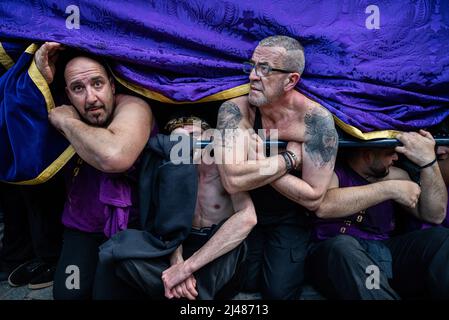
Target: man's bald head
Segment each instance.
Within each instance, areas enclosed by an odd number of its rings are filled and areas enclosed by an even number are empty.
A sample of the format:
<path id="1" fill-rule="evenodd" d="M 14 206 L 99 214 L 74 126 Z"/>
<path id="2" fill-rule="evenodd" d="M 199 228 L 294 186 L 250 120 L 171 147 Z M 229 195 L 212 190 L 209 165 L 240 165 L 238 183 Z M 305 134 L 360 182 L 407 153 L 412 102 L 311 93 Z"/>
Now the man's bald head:
<path id="1" fill-rule="evenodd" d="M 106 74 L 109 79 L 111 76 L 109 70 L 103 62 L 92 57 L 83 55 L 81 55 L 73 58 L 68 61 L 65 66 L 64 73 L 64 77 L 66 84 L 67 85 L 68 85 L 67 80 L 67 70 L 71 71 L 74 67 L 77 67 L 82 66 L 82 68 L 86 68 L 90 66 L 96 66 Z"/>
<path id="2" fill-rule="evenodd" d="M 303 73 L 305 64 L 304 49 L 300 42 L 293 38 L 286 36 L 277 35 L 275 36 L 271 36 L 264 39 L 259 42 L 258 46 L 263 47 L 276 47 L 281 48 L 285 51 L 282 56 L 283 62 L 283 68 L 297 72 L 301 75 Z"/>

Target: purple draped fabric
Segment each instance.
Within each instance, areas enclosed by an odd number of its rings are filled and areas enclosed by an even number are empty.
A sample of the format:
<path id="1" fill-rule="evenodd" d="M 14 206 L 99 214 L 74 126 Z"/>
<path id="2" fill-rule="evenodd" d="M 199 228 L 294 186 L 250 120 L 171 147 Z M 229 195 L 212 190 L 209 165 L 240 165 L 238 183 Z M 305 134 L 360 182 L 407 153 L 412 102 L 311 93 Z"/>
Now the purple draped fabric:
<path id="1" fill-rule="evenodd" d="M 306 49 L 306 67 L 299 89 L 305 94 L 319 101 L 335 115 L 346 123 L 366 132 L 382 129 L 406 130 L 432 126 L 441 122 L 449 113 L 449 0 L 424 0 L 404 1 L 390 0 L 294 1 L 186 0 L 80 1 L 20 0 L 0 3 L 0 37 L 8 39 L 21 39 L 33 41 L 51 40 L 112 58 L 116 61 L 113 72 L 123 80 L 160 94 L 177 102 L 193 102 L 219 92 L 247 83 L 248 79 L 241 71 L 241 63 L 249 58 L 258 41 L 270 35 L 282 34 L 298 38 Z M 66 7 L 76 4 L 80 11 L 80 29 L 66 29 Z M 379 13 L 379 29 L 368 29 L 366 23 L 374 12 L 365 10 L 372 4 L 378 5 Z"/>
<path id="2" fill-rule="evenodd" d="M 76 165 L 74 160 L 68 164 L 65 170 L 68 194 L 64 209 L 62 215 L 62 222 L 66 227 L 87 232 L 103 233 L 108 237 L 110 237 L 118 232 L 126 229 L 129 221 L 136 219 L 137 215 L 136 198 L 137 186 L 133 181 L 124 174 L 110 174 L 102 172 L 85 163 Z M 132 176 L 136 174 L 134 166 L 127 174 Z M 74 169 L 77 167 L 79 174 L 73 175 Z"/>

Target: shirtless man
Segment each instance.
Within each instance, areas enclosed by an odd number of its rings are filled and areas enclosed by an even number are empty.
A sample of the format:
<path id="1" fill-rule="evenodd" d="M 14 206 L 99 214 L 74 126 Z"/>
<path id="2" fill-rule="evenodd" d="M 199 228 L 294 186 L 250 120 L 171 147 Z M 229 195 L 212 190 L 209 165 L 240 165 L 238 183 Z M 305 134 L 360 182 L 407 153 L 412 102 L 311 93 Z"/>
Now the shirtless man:
<path id="1" fill-rule="evenodd" d="M 229 195 L 222 186 L 219 173 L 216 164 L 208 164 L 201 162 L 197 168 L 199 180 L 196 205 L 191 232 L 186 240 L 169 256 L 153 259 L 130 259 L 119 265 L 118 276 L 127 283 L 152 298 L 159 299 L 164 296 L 168 298 L 207 299 L 214 299 L 217 293 L 231 280 L 245 253 L 245 248 L 242 243 L 257 222 L 255 210 L 250 197 L 247 193 L 241 192 Z M 200 119 L 191 117 L 174 120 L 178 127 L 175 128 L 168 123 L 169 131 L 175 134 L 201 135 L 201 127 L 193 125 L 192 119 Z M 206 156 L 206 149 L 196 153 L 196 156 Z M 110 298 L 102 292 L 98 295 L 103 299 Z"/>
<path id="2" fill-rule="evenodd" d="M 54 299 L 91 299 L 98 258 L 98 247 L 112 235 L 125 228 L 136 216 L 136 206 L 133 200 L 137 187 L 130 177 L 135 171 L 135 165 L 150 136 L 153 123 L 151 107 L 143 100 L 134 96 L 116 93 L 114 80 L 107 66 L 97 57 L 79 52 L 68 60 L 64 68 L 65 90 L 71 104 L 59 106 L 49 111 L 48 118 L 51 124 L 64 135 L 73 147 L 77 154 L 64 168 L 67 179 L 67 197 L 62 215 L 62 224 L 64 225 L 63 248 L 56 268 L 53 291 Z M 37 51 L 35 55 L 36 66 L 49 85 L 55 77 L 57 54 L 63 49 L 61 44 L 53 42 L 46 42 Z M 66 284 L 68 267 L 75 265 L 80 269 L 80 288 L 72 291 Z M 120 213 L 121 218 L 114 219 Z"/>
<path id="3" fill-rule="evenodd" d="M 246 63 L 243 70 L 249 73 L 250 87 L 249 95 L 232 99 L 224 103 L 219 110 L 217 128 L 226 131 L 224 136 L 215 147 L 216 158 L 225 164 L 219 166 L 223 185 L 229 193 L 249 191 L 255 206 L 259 223 L 248 237 L 249 253 L 244 278 L 248 280 L 241 289 L 249 291 L 261 291 L 264 298 L 271 299 L 293 299 L 298 297 L 303 279 L 303 264 L 310 233 L 306 225 L 306 210 L 314 211 L 318 208 L 324 196 L 331 179 L 337 150 L 338 138 L 331 114 L 317 103 L 295 90 L 304 68 L 304 52 L 300 43 L 293 38 L 282 36 L 274 36 L 262 40 L 256 48 L 250 62 Z M 244 150 L 245 155 L 238 161 L 226 164 L 226 159 L 231 159 L 240 146 L 238 142 L 242 135 L 248 135 L 257 146 L 257 150 L 261 150 L 261 140 L 253 131 L 264 128 L 268 137 L 273 129 L 277 130 L 278 139 L 289 141 L 285 151 L 265 157 L 263 153 L 257 151 L 257 158 L 254 163 L 249 155 L 251 147 Z M 262 168 L 274 168 L 272 174 L 263 174 Z M 229 135 L 229 129 L 239 129 L 233 135 Z"/>
<path id="4" fill-rule="evenodd" d="M 201 162 L 198 166 L 199 182 L 196 208 L 192 225 L 192 231 L 206 229 L 225 221 L 204 245 L 185 261 L 182 257 L 182 245 L 175 251 L 171 258 L 171 267 L 162 273 L 162 279 L 164 283 L 166 298 L 179 298 L 183 297 L 193 299 L 196 295 L 193 273 L 199 269 L 237 247 L 247 236 L 257 222 L 254 206 L 248 194 L 244 192 L 228 195 L 221 182 L 219 172 L 216 163 L 208 164 Z M 199 126 L 188 125 L 173 131 L 173 133 L 184 132 L 188 134 L 194 134 L 200 130 Z M 207 151 L 203 149 L 202 153 L 203 157 Z"/>

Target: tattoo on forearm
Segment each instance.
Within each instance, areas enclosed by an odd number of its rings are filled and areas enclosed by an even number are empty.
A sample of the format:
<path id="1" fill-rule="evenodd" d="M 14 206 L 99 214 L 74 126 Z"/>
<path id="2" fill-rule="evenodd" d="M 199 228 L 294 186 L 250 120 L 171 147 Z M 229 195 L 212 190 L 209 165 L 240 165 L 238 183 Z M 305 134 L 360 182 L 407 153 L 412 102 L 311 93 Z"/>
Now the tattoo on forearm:
<path id="1" fill-rule="evenodd" d="M 307 141 L 305 145 L 305 149 L 314 162 L 319 167 L 323 167 L 335 159 L 337 153 L 338 139 L 338 135 L 335 129 L 333 120 L 330 114 L 323 112 L 323 110 L 315 110 L 305 116 L 305 120 Z"/>

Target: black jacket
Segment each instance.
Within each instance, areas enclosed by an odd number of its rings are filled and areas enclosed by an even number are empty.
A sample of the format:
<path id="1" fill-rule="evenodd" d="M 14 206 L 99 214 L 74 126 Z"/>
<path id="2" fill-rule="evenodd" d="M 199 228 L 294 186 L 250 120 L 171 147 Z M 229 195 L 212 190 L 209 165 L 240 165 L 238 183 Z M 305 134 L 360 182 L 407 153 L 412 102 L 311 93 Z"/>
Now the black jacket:
<path id="1" fill-rule="evenodd" d="M 104 261 L 109 259 L 118 260 L 130 258 L 148 258 L 164 256 L 174 251 L 187 237 L 191 228 L 196 203 L 198 184 L 197 166 L 193 164 L 184 164 L 175 165 L 170 160 L 170 151 L 178 141 L 171 141 L 169 136 L 160 134 L 150 139 L 141 156 L 139 180 L 140 214 L 141 230 L 127 229 L 115 235 L 100 247 L 100 259 Z M 192 163 L 191 152 L 187 156 Z M 190 137 L 190 147 L 193 141 Z"/>

